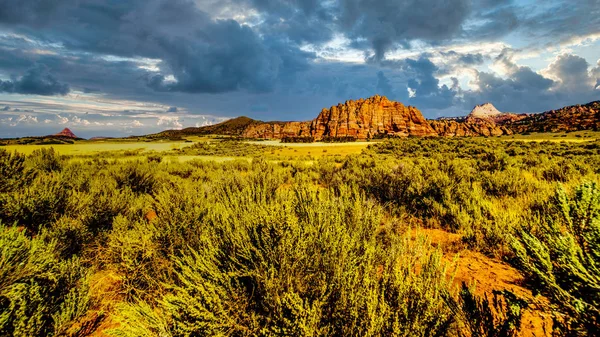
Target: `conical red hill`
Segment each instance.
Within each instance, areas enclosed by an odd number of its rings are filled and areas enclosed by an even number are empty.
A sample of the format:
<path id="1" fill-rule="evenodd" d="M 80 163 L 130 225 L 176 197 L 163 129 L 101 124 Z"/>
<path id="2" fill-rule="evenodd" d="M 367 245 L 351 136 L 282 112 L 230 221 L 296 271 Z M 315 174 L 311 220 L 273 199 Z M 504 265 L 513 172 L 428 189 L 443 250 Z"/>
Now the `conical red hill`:
<path id="1" fill-rule="evenodd" d="M 64 128 L 62 131 L 56 134 L 53 135 L 55 136 L 64 137 L 75 138 L 79 138 L 68 128 Z"/>

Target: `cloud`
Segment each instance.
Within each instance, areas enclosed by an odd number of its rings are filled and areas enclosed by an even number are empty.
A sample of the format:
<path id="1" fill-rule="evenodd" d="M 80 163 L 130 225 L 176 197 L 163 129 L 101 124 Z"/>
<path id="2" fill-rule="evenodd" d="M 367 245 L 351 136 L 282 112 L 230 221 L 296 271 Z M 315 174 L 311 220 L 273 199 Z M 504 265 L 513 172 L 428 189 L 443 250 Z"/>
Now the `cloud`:
<path id="1" fill-rule="evenodd" d="M 308 0 L 299 0 L 295 1 L 283 0 L 251 0 L 246 3 L 259 12 L 261 22 L 258 27 L 259 31 L 270 35 L 275 32 L 278 36 L 294 41 L 296 43 L 322 43 L 330 40 L 333 36 L 335 29 L 335 9 L 331 5 L 324 1 Z"/>
<path id="2" fill-rule="evenodd" d="M 191 116 L 207 113 L 230 117 L 242 114 L 265 120 L 312 119 L 322 107 L 379 93 L 419 108 L 427 115 L 444 110 L 459 113 L 468 106 L 489 100 L 505 111 L 539 111 L 598 98 L 600 82 L 600 65 L 589 58 L 598 47 L 596 37 L 598 33 L 600 0 L 586 0 L 575 3 L 564 0 L 535 1 L 489 0 L 476 1 L 416 0 L 134 0 L 109 1 L 49 0 L 4 0 L 0 5 L 0 74 L 5 92 L 17 92 L 18 84 L 31 73 L 28 90 L 61 96 L 60 87 L 70 89 L 72 94 L 60 99 L 22 98 L 12 94 L 2 105 L 11 105 L 2 118 L 13 118 L 33 107 L 37 113 L 47 112 L 54 128 L 60 123 L 72 123 L 75 115 L 91 123 L 85 129 L 106 127 L 113 122 L 112 133 L 132 126 L 133 120 L 144 122 L 144 130 L 204 124 Z M 568 52 L 587 57 L 587 62 L 573 55 L 554 59 L 560 46 L 561 41 L 580 42 L 587 36 L 586 48 Z M 529 67 L 519 64 L 523 54 L 535 54 L 524 61 Z M 174 120 L 159 120 L 162 114 L 180 117 Z M 496 58 L 502 49 L 511 46 L 520 50 L 506 51 Z M 84 117 L 80 111 L 89 111 L 98 115 Z M 118 108 L 105 102 L 119 101 Z M 23 76 L 10 79 L 11 73 Z"/>
<path id="3" fill-rule="evenodd" d="M 472 105 L 488 101 L 494 103 L 501 111 L 528 112 L 544 111 L 567 105 L 581 103 L 585 103 L 598 98 L 598 92 L 595 88 L 594 69 L 588 71 L 589 65 L 586 60 L 576 55 L 564 54 L 558 56 L 547 68 L 540 72 L 536 72 L 529 67 L 517 65 L 513 60 L 509 50 L 496 59 L 495 64 L 506 72 L 505 79 L 491 72 L 477 72 L 473 83 L 478 89 L 465 92 L 465 104 Z"/>
<path id="4" fill-rule="evenodd" d="M 0 124 L 4 124 L 7 125 L 11 127 L 15 127 L 21 125 L 30 125 L 37 124 L 38 120 L 36 116 L 26 115 L 21 115 L 17 116 L 13 116 L 0 119 Z"/>
<path id="5" fill-rule="evenodd" d="M 270 92 L 282 73 L 288 75 L 303 68 L 313 55 L 303 51 L 294 43 L 283 42 L 274 34 L 257 34 L 255 29 L 231 19 L 215 19 L 190 0 L 127 0 L 97 4 L 67 1 L 64 5 L 57 1 L 52 1 L 52 7 L 55 15 L 40 22 L 36 20 L 45 10 L 33 0 L 24 0 L 23 7 L 32 11 L 31 15 L 18 14 L 16 19 L 8 22 L 14 30 L 27 32 L 44 41 L 60 42 L 68 50 L 125 57 L 135 57 L 159 59 L 159 73 L 148 76 L 148 85 L 155 90 L 168 92 L 215 93 L 243 90 L 254 92 Z M 15 11 L 6 7 L 16 5 L 2 3 L 0 10 Z M 44 28 L 36 30 L 28 29 L 39 25 Z M 167 81 L 171 75 L 175 81 Z"/>
<path id="6" fill-rule="evenodd" d="M 28 115 L 20 115 L 18 119 L 16 121 L 17 125 L 19 123 L 38 123 L 37 117 Z"/>
<path id="7" fill-rule="evenodd" d="M 445 60 L 446 63 L 450 63 L 456 66 L 471 66 L 480 65 L 484 63 L 485 59 L 484 55 L 481 53 L 460 53 L 453 50 L 447 51 L 441 51 L 440 54 Z"/>
<path id="8" fill-rule="evenodd" d="M 70 121 L 69 120 L 67 117 L 63 117 L 59 115 L 56 116 L 58 120 L 58 124 L 62 124 L 60 125 L 66 124 Z"/>
<path id="9" fill-rule="evenodd" d="M 419 40 L 435 44 L 448 40 L 456 36 L 461 32 L 463 24 L 469 16 L 471 10 L 470 1 L 466 0 L 447 1 L 443 0 L 415 1 L 381 0 L 342 0 L 340 4 L 340 25 L 348 36 L 355 41 L 355 45 L 359 47 L 361 39 L 367 39 L 375 53 L 375 59 L 384 59 L 384 54 L 397 44 L 408 48 L 411 41 Z"/>
<path id="10" fill-rule="evenodd" d="M 91 124 L 87 119 L 83 119 L 77 116 L 73 116 L 71 119 L 71 124 L 76 125 L 78 125 L 87 126 Z"/>
<path id="11" fill-rule="evenodd" d="M 596 79 L 595 89 L 598 90 L 600 90 L 600 58 L 597 62 L 597 67 L 593 68 L 591 72 L 593 80 L 594 79 Z"/>
<path id="12" fill-rule="evenodd" d="M 499 0 L 497 1 L 478 1 L 473 3 L 474 9 L 469 21 L 467 23 L 463 35 L 472 40 L 493 40 L 503 36 L 517 29 L 521 23 L 521 19 L 517 14 L 518 8 L 514 5 L 512 0 Z"/>
<path id="13" fill-rule="evenodd" d="M 47 66 L 41 64 L 29 69 L 21 78 L 12 78 L 11 80 L 3 81 L 0 80 L 0 92 L 39 95 L 43 95 L 47 96 L 56 95 L 66 95 L 70 90 L 69 85 L 61 83 L 51 74 L 49 72 Z"/>
<path id="14" fill-rule="evenodd" d="M 529 36 L 534 43 L 538 44 L 553 45 L 578 40 L 582 37 L 597 33 L 600 26 L 600 0 L 584 0 L 575 2 L 559 0 L 547 0 L 540 6 L 538 2 L 533 2 L 530 8 L 524 8 L 520 26 L 524 33 Z"/>
<path id="15" fill-rule="evenodd" d="M 6 105 L 5 107 L 0 110 L 4 111 L 10 111 L 10 106 Z"/>
<path id="16" fill-rule="evenodd" d="M 377 85 L 376 87 L 378 92 L 383 95 L 389 97 L 387 98 L 391 98 L 395 95 L 394 94 L 392 87 L 388 78 L 384 75 L 383 71 L 379 71 L 377 74 Z"/>
<path id="17" fill-rule="evenodd" d="M 417 59 L 407 59 L 396 62 L 406 74 L 408 78 L 407 85 L 407 90 L 411 93 L 409 101 L 410 105 L 415 105 L 422 108 L 441 109 L 447 108 L 453 105 L 458 85 L 455 83 L 454 87 L 449 87 L 445 84 L 441 85 L 439 80 L 436 76 L 439 69 L 430 59 L 422 55 Z"/>
<path id="18" fill-rule="evenodd" d="M 159 115 L 158 120 L 156 125 L 169 128 L 180 129 L 183 127 L 183 124 L 180 122 L 179 117 L 165 116 L 160 116 Z"/>
<path id="19" fill-rule="evenodd" d="M 577 92 L 581 93 L 590 91 L 597 79 L 592 72 L 588 72 L 589 64 L 585 59 L 579 56 L 570 54 L 561 54 L 549 65 L 544 72 L 558 81 L 557 90 L 568 92 Z"/>
<path id="20" fill-rule="evenodd" d="M 178 108 L 174 106 L 170 107 L 169 107 L 166 112 L 177 112 L 178 110 Z"/>

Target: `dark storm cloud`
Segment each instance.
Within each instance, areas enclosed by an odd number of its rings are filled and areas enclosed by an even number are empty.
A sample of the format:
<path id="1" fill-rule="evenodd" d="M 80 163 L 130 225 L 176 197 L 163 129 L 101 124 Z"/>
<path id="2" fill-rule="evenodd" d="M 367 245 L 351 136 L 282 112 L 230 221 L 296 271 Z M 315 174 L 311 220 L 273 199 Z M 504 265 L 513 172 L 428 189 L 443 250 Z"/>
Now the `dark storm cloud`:
<path id="1" fill-rule="evenodd" d="M 451 62 L 455 65 L 463 65 L 470 66 L 479 65 L 484 63 L 485 59 L 484 55 L 480 53 L 459 53 L 455 51 L 451 50 L 447 52 L 439 52 L 446 60 Z"/>
<path id="2" fill-rule="evenodd" d="M 507 112 L 528 112 L 543 111 L 555 107 L 553 96 L 548 90 L 554 81 L 536 75 L 529 69 L 523 69 L 513 78 L 501 78 L 492 73 L 484 72 L 478 72 L 476 77 L 473 82 L 478 86 L 478 90 L 465 93 L 465 106 L 469 107 L 486 102 L 492 102 L 499 110 Z M 539 86 L 529 86 L 517 79 L 529 79 L 530 84 L 536 82 Z"/>
<path id="3" fill-rule="evenodd" d="M 539 4 L 537 3 L 530 8 L 525 8 L 527 15 L 522 18 L 520 23 L 523 33 L 535 39 L 536 43 L 554 44 L 566 41 L 576 37 L 584 36 L 593 33 L 598 33 L 600 30 L 600 0 L 581 0 L 575 1 L 553 0 L 549 0 Z"/>
<path id="4" fill-rule="evenodd" d="M 340 0 L 340 25 L 348 36 L 356 40 L 365 39 L 369 41 L 375 53 L 375 59 L 383 59 L 385 53 L 397 44 L 407 47 L 412 40 L 419 40 L 436 44 L 452 38 L 460 33 L 463 24 L 470 14 L 471 8 L 470 1 L 466 0 L 447 1 L 443 0 L 418 1 L 414 0 Z"/>
<path id="5" fill-rule="evenodd" d="M 44 96 L 59 95 L 66 95 L 70 90 L 69 85 L 59 82 L 53 75 L 49 73 L 48 68 L 44 65 L 37 65 L 30 69 L 22 76 L 20 78 L 14 77 L 9 80 L 4 81 L 0 80 L 0 92 L 25 94 L 46 95 Z"/>
<path id="6" fill-rule="evenodd" d="M 53 4 L 54 17 L 43 22 L 36 22 L 37 14 L 48 10 L 34 4 L 38 1 L 24 0 L 25 7 L 31 9 L 32 15 L 17 15 L 15 19 L 2 21 L 6 25 L 11 25 L 15 31 L 31 33 L 38 39 L 62 43 L 66 49 L 128 57 L 144 57 L 160 59 L 161 76 L 154 76 L 149 84 L 156 89 L 165 91 L 200 92 L 217 93 L 245 89 L 257 92 L 271 91 L 281 74 L 288 74 L 303 68 L 307 58 L 313 58 L 312 54 L 300 50 L 293 43 L 282 47 L 276 36 L 260 36 L 252 29 L 233 20 L 215 20 L 189 0 L 135 0 L 112 2 L 82 1 L 63 7 L 60 3 Z M 163 81 L 167 75 L 174 75 L 176 82 Z M 32 30 L 24 27 L 42 25 L 44 29 Z M 0 12 L 14 5 L 2 3 Z"/>
<path id="7" fill-rule="evenodd" d="M 506 78 L 502 78 L 492 73 L 484 72 L 478 72 L 474 82 L 479 90 L 465 92 L 465 104 L 470 105 L 479 104 L 486 101 L 493 102 L 501 111 L 528 112 L 544 111 L 557 108 L 566 105 L 582 103 L 597 99 L 600 92 L 595 89 L 594 69 L 589 70 L 589 65 L 585 59 L 575 55 L 565 54 L 558 56 L 556 60 L 550 64 L 546 72 L 550 78 L 532 70 L 528 67 L 515 65 L 509 54 L 505 52 L 495 61 L 509 70 Z"/>
<path id="8" fill-rule="evenodd" d="M 262 21 L 258 29 L 262 32 L 266 33 L 270 35 L 275 34 L 282 36 L 298 43 L 319 43 L 329 41 L 333 35 L 335 27 L 335 8 L 323 1 L 313 0 L 249 0 L 248 3 L 262 14 Z"/>
<path id="9" fill-rule="evenodd" d="M 104 94 L 117 95 L 122 98 L 143 99 L 152 96 L 152 90 L 147 87 L 143 79 L 147 71 L 139 68 L 140 64 L 132 61 L 108 61 L 100 56 L 88 53 L 75 56 L 68 54 L 40 54 L 32 52 L 31 46 L 26 44 L 22 48 L 16 49 L 0 48 L 0 73 L 9 74 L 21 74 L 38 65 L 44 65 L 51 74 L 60 75 L 61 82 L 69 83 L 72 90 L 80 90 L 86 93 L 94 93 L 100 91 Z M 0 45 L 2 38 L 0 36 Z"/>
<path id="10" fill-rule="evenodd" d="M 600 58 L 597 62 L 597 66 L 596 67 L 592 69 L 591 74 L 592 78 L 596 80 L 596 88 L 599 89 L 600 89 Z"/>
<path id="11" fill-rule="evenodd" d="M 568 101 L 593 96 L 592 84 L 600 84 L 600 65 L 585 76 L 581 61 L 571 57 L 559 60 L 549 69 L 553 76 L 545 77 L 526 67 L 519 67 L 506 56 L 509 73 L 505 76 L 479 71 L 475 80 L 481 90 L 471 91 L 460 88 L 456 80 L 446 85 L 441 84 L 439 78 L 468 69 L 470 74 L 492 59 L 486 54 L 443 51 L 413 59 L 389 61 L 386 53 L 396 48 L 427 47 L 433 45 L 474 45 L 482 41 L 494 41 L 511 32 L 528 35 L 543 43 L 599 31 L 599 0 L 538 2 L 530 9 L 509 0 L 429 0 L 425 1 L 409 0 L 131 0 L 5 0 L 0 2 L 0 31 L 9 35 L 0 34 L 0 75 L 25 74 L 36 65 L 42 64 L 62 83 L 69 83 L 71 89 L 100 97 L 159 102 L 165 107 L 176 106 L 182 111 L 209 112 L 230 116 L 251 112 L 262 119 L 306 119 L 314 117 L 320 108 L 342 101 L 380 93 L 420 108 L 427 114 L 430 109 L 441 109 L 498 100 L 503 109 L 510 111 L 534 111 L 559 106 Z M 368 63 L 359 65 L 320 59 L 301 45 L 312 44 L 317 50 L 334 37 L 348 38 L 353 46 L 368 55 L 374 55 Z M 335 59 L 346 46 L 336 46 L 328 56 Z M 132 110 L 126 117 L 137 116 L 140 112 Z"/>
<path id="12" fill-rule="evenodd" d="M 422 56 L 417 59 L 405 59 L 399 63 L 401 70 L 406 73 L 408 78 L 407 87 L 412 91 L 413 95 L 409 100 L 411 104 L 424 108 L 439 109 L 447 108 L 453 105 L 456 94 L 456 88 L 451 88 L 446 85 L 441 85 L 436 75 L 439 69 L 429 58 Z"/>
<path id="13" fill-rule="evenodd" d="M 521 20 L 517 14 L 518 9 L 512 0 L 502 0 L 498 1 L 478 1 L 473 3 L 474 7 L 470 24 L 465 29 L 463 36 L 470 40 L 492 40 L 503 36 L 513 31 L 519 27 Z"/>
<path id="14" fill-rule="evenodd" d="M 592 78 L 593 74 L 588 72 L 589 64 L 585 59 L 576 55 L 564 54 L 557 57 L 555 61 L 549 65 L 548 70 L 549 73 L 560 79 L 560 86 L 562 90 L 569 91 L 579 91 L 589 87 L 592 82 L 596 80 Z"/>
<path id="15" fill-rule="evenodd" d="M 177 112 L 178 110 L 178 108 L 173 106 L 171 107 L 169 107 L 166 112 Z"/>
<path id="16" fill-rule="evenodd" d="M 84 93 L 95 93 L 100 91 L 99 89 L 84 87 L 83 90 Z"/>
<path id="17" fill-rule="evenodd" d="M 391 98 L 394 96 L 394 92 L 389 80 L 384 74 L 382 70 L 377 73 L 377 84 L 376 88 L 378 92 L 382 95 L 389 97 L 387 98 Z"/>
<path id="18" fill-rule="evenodd" d="M 179 91 L 193 93 L 217 93 L 244 89 L 254 92 L 265 92 L 272 91 L 279 78 L 291 75 L 308 67 L 308 59 L 314 58 L 314 54 L 302 51 L 293 45 L 289 45 L 274 39 L 261 38 L 257 35 L 247 26 L 243 26 L 232 20 L 218 21 L 206 28 L 205 32 L 209 37 L 210 43 L 205 42 L 199 43 L 183 43 L 179 40 L 161 40 L 163 48 L 171 52 L 164 56 L 163 60 L 173 72 L 177 82 L 166 82 L 164 75 L 152 76 L 148 85 L 160 91 Z"/>
<path id="19" fill-rule="evenodd" d="M 9 24 L 14 24 L 27 23 L 40 26 L 52 19 L 53 16 L 60 15 L 59 12 L 63 12 L 70 5 L 74 4 L 75 0 L 32 0 L 28 1 L 14 0 L 3 0 L 0 4 L 0 23 Z"/>

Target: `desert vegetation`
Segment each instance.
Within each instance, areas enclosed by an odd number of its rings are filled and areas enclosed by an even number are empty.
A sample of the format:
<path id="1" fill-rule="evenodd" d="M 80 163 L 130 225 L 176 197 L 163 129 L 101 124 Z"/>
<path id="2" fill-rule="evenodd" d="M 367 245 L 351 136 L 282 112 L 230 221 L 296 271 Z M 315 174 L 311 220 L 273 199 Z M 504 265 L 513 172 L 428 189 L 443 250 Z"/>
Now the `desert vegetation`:
<path id="1" fill-rule="evenodd" d="M 171 162 L 162 160 L 162 153 L 135 152 L 128 161 L 103 155 L 63 156 L 51 149 L 38 149 L 27 155 L 0 149 L 0 336 L 352 336 L 516 336 L 528 333 L 525 314 L 546 316 L 551 323 L 541 331 L 548 336 L 597 336 L 600 324 L 600 142 L 524 142 L 485 138 L 462 139 L 408 138 L 375 142 L 358 155 L 335 156 L 335 146 L 324 156 L 307 161 L 294 159 L 273 160 L 273 147 L 233 141 L 200 142 L 173 152 L 177 154 L 244 157 L 226 162 L 203 161 Z M 523 293 L 502 289 L 480 289 L 477 283 L 459 281 L 456 262 L 466 257 L 466 251 L 510 267 L 522 281 Z M 442 245 L 426 233 L 431 229 L 460 239 L 450 246 Z"/>

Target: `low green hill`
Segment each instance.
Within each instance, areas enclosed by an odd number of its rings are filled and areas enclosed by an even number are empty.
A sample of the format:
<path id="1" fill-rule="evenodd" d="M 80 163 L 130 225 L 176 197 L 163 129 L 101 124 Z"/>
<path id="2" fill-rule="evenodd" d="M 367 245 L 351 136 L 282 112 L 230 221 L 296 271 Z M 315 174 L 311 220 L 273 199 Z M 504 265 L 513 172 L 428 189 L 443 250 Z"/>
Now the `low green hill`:
<path id="1" fill-rule="evenodd" d="M 194 135 L 218 135 L 241 136 L 244 130 L 250 125 L 262 123 L 262 121 L 255 120 L 245 116 L 241 116 L 217 124 L 200 127 L 190 127 L 179 130 L 168 130 L 149 136 L 150 137 L 156 137 L 161 138 L 166 137 L 170 138 Z"/>

